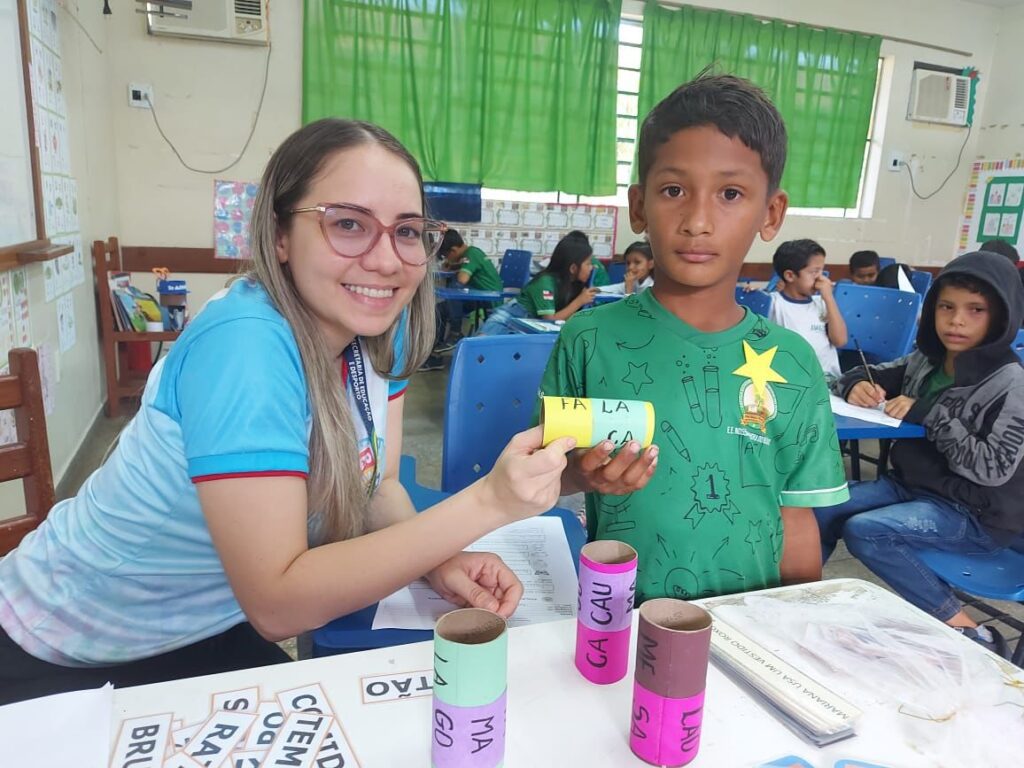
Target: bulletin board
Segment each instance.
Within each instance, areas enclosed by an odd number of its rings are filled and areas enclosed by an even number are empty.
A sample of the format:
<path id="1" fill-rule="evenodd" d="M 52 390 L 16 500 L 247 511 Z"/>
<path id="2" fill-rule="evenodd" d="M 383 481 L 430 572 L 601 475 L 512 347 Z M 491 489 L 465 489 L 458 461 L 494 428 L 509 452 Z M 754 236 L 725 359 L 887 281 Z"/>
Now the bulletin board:
<path id="1" fill-rule="evenodd" d="M 613 256 L 617 222 L 617 206 L 483 200 L 480 222 L 448 222 L 450 226 L 458 230 L 466 241 L 492 257 L 500 257 L 508 249 L 526 250 L 538 257 L 549 257 L 558 241 L 571 230 L 580 230 L 587 234 L 597 258 L 607 258 Z"/>
<path id="2" fill-rule="evenodd" d="M 956 255 L 976 250 L 983 242 L 993 239 L 1001 239 L 1013 245 L 1020 251 L 1024 245 L 1024 158 L 1008 160 L 974 162 L 971 172 L 959 231 L 956 251 Z"/>

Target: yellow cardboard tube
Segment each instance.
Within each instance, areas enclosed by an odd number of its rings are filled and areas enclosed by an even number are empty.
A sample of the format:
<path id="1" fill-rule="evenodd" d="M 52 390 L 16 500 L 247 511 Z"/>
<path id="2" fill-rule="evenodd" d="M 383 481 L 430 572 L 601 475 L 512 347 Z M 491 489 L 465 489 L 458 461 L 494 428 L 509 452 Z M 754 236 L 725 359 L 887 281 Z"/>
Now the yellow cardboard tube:
<path id="1" fill-rule="evenodd" d="M 653 441 L 655 426 L 655 410 L 651 402 L 608 399 L 580 398 L 557 396 L 544 396 L 542 402 L 543 442 L 545 446 L 562 437 L 575 437 L 578 447 L 591 447 L 605 440 L 611 440 L 617 447 L 635 439 L 646 449 Z"/>

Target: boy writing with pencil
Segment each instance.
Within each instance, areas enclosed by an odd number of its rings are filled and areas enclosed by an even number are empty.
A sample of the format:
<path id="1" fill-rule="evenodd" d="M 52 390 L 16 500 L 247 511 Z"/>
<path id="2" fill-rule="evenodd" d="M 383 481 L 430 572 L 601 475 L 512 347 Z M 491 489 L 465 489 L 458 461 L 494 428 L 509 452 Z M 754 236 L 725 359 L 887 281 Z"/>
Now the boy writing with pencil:
<path id="1" fill-rule="evenodd" d="M 639 183 L 629 189 L 630 220 L 635 233 L 647 232 L 655 259 L 655 287 L 618 302 L 578 313 L 563 328 L 542 382 L 543 394 L 652 401 L 656 414 L 655 445 L 641 453 L 639 443 L 628 441 L 613 458 L 611 441 L 573 456 L 563 478 L 563 493 L 587 491 L 588 538 L 624 540 L 640 552 L 637 600 L 666 596 L 689 599 L 820 577 L 817 531 L 810 507 L 845 500 L 847 490 L 823 374 L 812 349 L 796 334 L 778 327 L 736 305 L 734 291 L 741 266 L 755 235 L 771 241 L 784 220 L 788 197 L 779 187 L 786 154 L 786 132 L 779 113 L 758 88 L 736 77 L 702 75 L 671 93 L 645 118 L 638 142 Z"/>

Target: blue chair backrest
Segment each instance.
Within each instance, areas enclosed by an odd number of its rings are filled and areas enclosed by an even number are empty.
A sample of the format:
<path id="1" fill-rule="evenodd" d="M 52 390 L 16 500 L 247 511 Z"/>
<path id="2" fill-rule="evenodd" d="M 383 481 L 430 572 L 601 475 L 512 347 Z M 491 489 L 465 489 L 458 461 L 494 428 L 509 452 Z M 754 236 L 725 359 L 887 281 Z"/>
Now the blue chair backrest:
<path id="1" fill-rule="evenodd" d="M 873 286 L 860 286 L 856 284 L 843 282 L 835 286 L 835 298 L 848 330 L 848 342 L 844 349 L 855 349 L 856 341 L 870 361 L 876 363 L 891 361 L 909 353 L 913 349 L 922 299 L 920 294 Z"/>
<path id="2" fill-rule="evenodd" d="M 740 285 L 735 290 L 735 296 L 737 303 L 748 308 L 753 312 L 759 315 L 767 317 L 771 306 L 772 295 L 760 290 L 746 291 Z"/>
<path id="3" fill-rule="evenodd" d="M 775 291 L 780 281 L 779 274 L 773 273 L 771 277 L 765 286 L 763 290 L 766 292 L 770 292 Z"/>
<path id="4" fill-rule="evenodd" d="M 1024 364 L 1024 329 L 1018 330 L 1018 332 L 1013 343 L 1013 349 Z"/>
<path id="5" fill-rule="evenodd" d="M 509 249 L 505 251 L 500 266 L 499 276 L 505 288 L 523 288 L 529 280 L 532 255 L 530 251 Z"/>
<path id="6" fill-rule="evenodd" d="M 612 262 L 607 265 L 607 270 L 611 284 L 623 283 L 627 268 L 627 264 L 624 262 Z"/>
<path id="7" fill-rule="evenodd" d="M 556 339 L 557 334 L 514 334 L 467 338 L 459 342 L 452 360 L 444 422 L 441 489 L 449 494 L 461 490 L 491 470 L 498 456 L 512 436 L 528 427 L 535 409 L 541 378 Z"/>
<path id="8" fill-rule="evenodd" d="M 891 265 L 896 263 L 896 259 L 891 257 L 879 257 L 879 271 L 884 268 Z"/>
<path id="9" fill-rule="evenodd" d="M 911 270 L 910 280 L 915 292 L 923 296 L 926 294 L 933 280 L 933 276 L 931 272 L 920 270 Z"/>

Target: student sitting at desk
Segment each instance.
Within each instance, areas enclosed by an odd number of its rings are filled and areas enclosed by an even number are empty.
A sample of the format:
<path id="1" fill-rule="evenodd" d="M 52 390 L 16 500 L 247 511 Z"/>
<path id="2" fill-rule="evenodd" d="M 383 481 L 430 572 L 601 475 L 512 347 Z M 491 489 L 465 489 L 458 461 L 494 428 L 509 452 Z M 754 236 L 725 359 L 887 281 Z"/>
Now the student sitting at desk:
<path id="1" fill-rule="evenodd" d="M 586 234 L 574 230 L 561 239 L 555 247 L 548 265 L 525 286 L 520 294 L 495 310 L 479 331 L 479 335 L 502 335 L 514 332 L 510 324 L 512 318 L 538 318 L 546 320 L 565 320 L 592 301 L 599 292 L 597 288 L 586 286 L 590 276 L 592 249 Z"/>
<path id="2" fill-rule="evenodd" d="M 201 312 L 150 374 L 140 407 L 108 461 L 89 478 L 76 497 L 56 504 L 45 521 L 0 563 L 0 703 L 105 684 L 137 685 L 289 660 L 276 643 L 373 603 L 423 575 L 445 599 L 512 614 L 523 590 L 513 572 L 494 555 L 460 550 L 503 524 L 544 512 L 556 502 L 569 439 L 542 448 L 539 428 L 515 436 L 486 478 L 418 515 L 398 478 L 405 380 L 427 354 L 433 341 L 434 295 L 428 265 L 443 237 L 444 225 L 424 218 L 423 182 L 416 161 L 392 135 L 372 124 L 327 118 L 301 127 L 276 150 L 263 174 L 251 219 L 252 268 Z"/>
<path id="3" fill-rule="evenodd" d="M 1024 372 L 1011 346 L 1024 315 L 1024 291 L 1012 265 L 1000 255 L 980 251 L 954 259 L 941 273 L 926 295 L 914 353 L 884 365 L 854 368 L 835 384 L 834 391 L 856 406 L 875 407 L 884 402 L 887 415 L 925 425 L 925 440 L 897 440 L 891 452 L 894 475 L 851 485 L 848 503 L 816 509 L 825 560 L 842 537 L 851 553 L 910 602 L 1007 658 L 1006 642 L 994 629 L 978 626 L 962 609 L 951 588 L 930 571 L 916 552 L 932 549 L 965 553 L 990 553 L 1019 540 L 1024 530 Z"/>
<path id="4" fill-rule="evenodd" d="M 458 284 L 476 290 L 502 292 L 504 287 L 500 277 L 492 262 L 481 249 L 467 244 L 456 229 L 447 229 L 439 250 L 439 257 L 443 259 L 443 269 L 456 272 L 455 278 Z M 451 349 L 462 336 L 463 319 L 466 313 L 488 312 L 501 302 L 469 302 L 449 300 L 440 305 L 438 310 L 440 315 L 435 349 L 425 365 L 429 368 L 437 367 L 435 358 L 437 354 Z"/>
<path id="5" fill-rule="evenodd" d="M 878 252 L 871 250 L 861 250 L 853 253 L 849 260 L 849 275 L 852 282 L 859 285 L 875 285 L 881 267 Z"/>
<path id="6" fill-rule="evenodd" d="M 624 255 L 624 260 L 627 265 L 624 282 L 606 285 L 601 288 L 602 293 L 626 295 L 633 294 L 653 286 L 654 257 L 649 243 L 645 241 L 636 241 L 628 246 Z"/>

